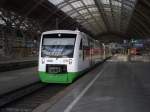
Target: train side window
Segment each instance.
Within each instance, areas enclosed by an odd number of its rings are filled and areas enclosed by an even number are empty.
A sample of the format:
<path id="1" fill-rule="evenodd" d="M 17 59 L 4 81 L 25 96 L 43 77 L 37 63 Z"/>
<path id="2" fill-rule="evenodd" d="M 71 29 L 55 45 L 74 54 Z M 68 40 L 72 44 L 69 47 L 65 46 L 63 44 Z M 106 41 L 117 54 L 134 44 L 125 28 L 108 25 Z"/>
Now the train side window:
<path id="1" fill-rule="evenodd" d="M 84 49 L 83 48 L 82 45 L 83 47 L 83 43 L 81 38 L 80 46 L 80 50 Z"/>

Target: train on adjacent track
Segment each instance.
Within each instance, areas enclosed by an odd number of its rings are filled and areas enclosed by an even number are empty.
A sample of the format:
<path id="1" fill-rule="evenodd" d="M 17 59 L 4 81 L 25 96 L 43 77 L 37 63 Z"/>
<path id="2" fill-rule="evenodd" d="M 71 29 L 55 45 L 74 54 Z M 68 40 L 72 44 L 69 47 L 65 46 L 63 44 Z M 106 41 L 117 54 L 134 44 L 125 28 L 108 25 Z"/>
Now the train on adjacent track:
<path id="1" fill-rule="evenodd" d="M 82 74 L 88 69 L 93 66 L 101 60 L 102 60 L 103 56 L 103 52 L 102 45 L 99 41 L 95 40 L 88 35 L 84 33 L 77 30 L 73 31 L 69 30 L 52 30 L 54 31 L 49 31 L 42 33 L 40 45 L 39 56 L 39 66 L 38 68 L 39 76 L 42 82 L 49 83 L 72 83 L 72 81 L 80 75 Z"/>

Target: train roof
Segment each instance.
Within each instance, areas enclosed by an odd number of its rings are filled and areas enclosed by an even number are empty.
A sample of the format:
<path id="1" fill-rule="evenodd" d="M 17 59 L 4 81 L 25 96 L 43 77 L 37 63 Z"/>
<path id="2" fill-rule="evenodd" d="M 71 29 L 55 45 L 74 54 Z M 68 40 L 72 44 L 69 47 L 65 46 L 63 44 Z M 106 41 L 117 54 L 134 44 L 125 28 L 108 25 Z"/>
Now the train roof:
<path id="1" fill-rule="evenodd" d="M 50 30 L 52 31 L 48 31 L 41 33 L 44 34 L 48 34 L 59 33 L 63 33 L 76 34 L 80 32 L 79 30 Z"/>

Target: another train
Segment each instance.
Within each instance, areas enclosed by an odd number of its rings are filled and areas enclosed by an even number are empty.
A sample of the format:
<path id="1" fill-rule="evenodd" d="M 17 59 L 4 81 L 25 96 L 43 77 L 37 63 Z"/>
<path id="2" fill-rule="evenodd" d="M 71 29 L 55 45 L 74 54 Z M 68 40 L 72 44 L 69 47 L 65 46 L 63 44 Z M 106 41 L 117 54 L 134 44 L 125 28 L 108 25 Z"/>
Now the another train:
<path id="1" fill-rule="evenodd" d="M 38 69 L 40 78 L 42 82 L 51 83 L 72 83 L 72 81 L 88 69 L 103 59 L 103 52 L 102 45 L 99 41 L 95 40 L 86 34 L 77 30 L 73 31 L 69 30 L 55 30 L 53 31 L 48 31 L 43 33 L 41 37 L 40 49 L 39 54 L 39 67 Z"/>

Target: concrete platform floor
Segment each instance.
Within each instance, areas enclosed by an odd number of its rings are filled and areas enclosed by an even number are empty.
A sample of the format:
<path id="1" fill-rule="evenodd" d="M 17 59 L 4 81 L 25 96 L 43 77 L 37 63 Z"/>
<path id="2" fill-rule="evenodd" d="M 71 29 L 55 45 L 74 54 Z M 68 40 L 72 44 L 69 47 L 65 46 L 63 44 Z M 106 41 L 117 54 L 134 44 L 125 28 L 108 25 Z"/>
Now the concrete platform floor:
<path id="1" fill-rule="evenodd" d="M 37 61 L 38 59 L 38 57 L 31 57 L 17 58 L 7 58 L 9 59 L 0 57 L 0 64 L 4 64 L 15 63 L 20 62 L 33 61 Z"/>
<path id="2" fill-rule="evenodd" d="M 150 63 L 138 62 L 127 62 L 107 61 L 103 66 L 102 70 L 98 69 L 96 69 L 100 72 L 96 74 L 92 74 L 90 75 L 95 75 L 94 77 L 90 79 L 87 84 L 87 80 L 84 80 L 80 81 L 80 85 L 78 85 L 71 90 L 71 91 L 66 94 L 67 95 L 58 101 L 53 107 L 49 108 L 46 112 L 150 112 Z M 83 83 L 86 83 L 86 86 L 83 86 Z"/>
<path id="3" fill-rule="evenodd" d="M 17 70 L 5 72 L 0 72 L 0 95 L 4 94 L 9 92 L 20 88 L 31 84 L 35 82 L 39 81 L 39 79 L 37 73 L 37 67 L 31 67 L 33 68 L 29 68 Z"/>

